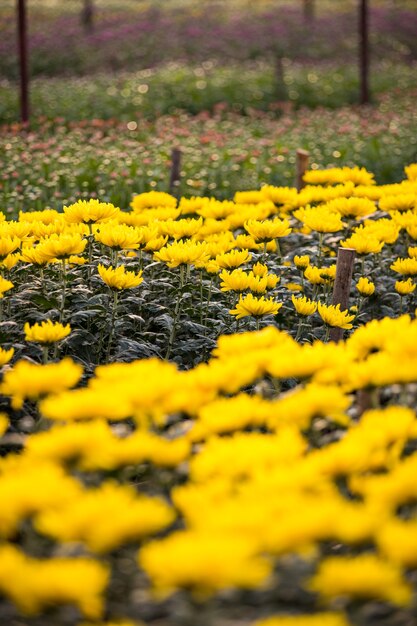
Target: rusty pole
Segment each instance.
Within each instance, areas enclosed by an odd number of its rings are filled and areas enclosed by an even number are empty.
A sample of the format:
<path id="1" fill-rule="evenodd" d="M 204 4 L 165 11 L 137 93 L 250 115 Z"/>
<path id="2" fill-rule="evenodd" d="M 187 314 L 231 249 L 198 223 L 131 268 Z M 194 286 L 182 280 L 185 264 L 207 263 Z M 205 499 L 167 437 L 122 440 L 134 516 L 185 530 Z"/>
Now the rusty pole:
<path id="1" fill-rule="evenodd" d="M 20 74 L 20 113 L 22 124 L 28 124 L 29 120 L 29 83 L 28 60 L 27 27 L 26 0 L 17 0 L 18 41 L 19 66 Z"/>

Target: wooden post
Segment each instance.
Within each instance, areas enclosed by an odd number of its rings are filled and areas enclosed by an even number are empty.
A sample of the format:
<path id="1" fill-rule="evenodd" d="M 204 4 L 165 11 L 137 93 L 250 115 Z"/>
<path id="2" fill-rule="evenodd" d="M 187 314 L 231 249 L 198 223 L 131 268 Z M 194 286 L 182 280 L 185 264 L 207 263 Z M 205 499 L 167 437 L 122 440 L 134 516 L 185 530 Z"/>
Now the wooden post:
<path id="1" fill-rule="evenodd" d="M 86 35 L 94 33 L 94 13 L 93 0 L 84 0 L 82 9 L 81 14 L 81 22 L 84 28 Z"/>
<path id="2" fill-rule="evenodd" d="M 20 116 L 23 124 L 28 124 L 29 120 L 29 90 L 28 85 L 29 81 L 28 64 L 27 28 L 26 4 L 25 0 L 17 0 L 18 44 L 19 65 L 20 77 Z"/>
<path id="3" fill-rule="evenodd" d="M 283 60 L 282 56 L 278 53 L 275 57 L 275 78 L 276 82 L 275 89 L 277 100 L 283 101 L 288 99 L 288 95 L 286 86 L 285 81 L 285 76 Z"/>
<path id="4" fill-rule="evenodd" d="M 309 162 L 309 152 L 303 149 L 299 148 L 296 152 L 296 187 L 299 192 L 305 185 L 304 180 L 303 182 L 303 177 L 308 168 Z"/>
<path id="5" fill-rule="evenodd" d="M 368 0 L 359 0 L 359 61 L 360 83 L 360 104 L 368 104 L 370 100 L 369 87 L 369 21 Z"/>
<path id="6" fill-rule="evenodd" d="M 340 304 L 340 309 L 344 310 L 348 309 L 351 283 L 354 263 L 356 253 L 354 249 L 339 247 L 338 252 L 336 270 L 336 274 L 332 299 L 332 304 L 336 305 Z M 343 337 L 343 329 L 338 327 L 331 327 L 329 337 L 330 341 L 339 342 Z"/>
<path id="7" fill-rule="evenodd" d="M 303 16 L 306 23 L 310 23 L 314 20 L 315 16 L 315 4 L 314 0 L 303 0 Z"/>
<path id="8" fill-rule="evenodd" d="M 171 155 L 171 167 L 169 187 L 169 193 L 173 193 L 177 184 L 179 184 L 181 176 L 180 172 L 181 166 L 181 150 L 178 148 L 173 148 Z"/>

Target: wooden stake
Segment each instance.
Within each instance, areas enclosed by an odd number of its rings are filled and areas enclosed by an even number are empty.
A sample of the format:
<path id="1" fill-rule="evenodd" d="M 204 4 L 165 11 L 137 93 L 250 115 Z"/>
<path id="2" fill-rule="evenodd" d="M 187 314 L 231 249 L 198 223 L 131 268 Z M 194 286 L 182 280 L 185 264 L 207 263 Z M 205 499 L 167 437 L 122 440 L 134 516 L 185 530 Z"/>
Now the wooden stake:
<path id="1" fill-rule="evenodd" d="M 305 185 L 304 180 L 303 182 L 303 177 L 308 168 L 309 162 L 309 152 L 303 149 L 299 148 L 296 152 L 296 187 L 299 192 Z"/>
<path id="2" fill-rule="evenodd" d="M 340 304 L 340 309 L 344 310 L 348 309 L 351 283 L 354 263 L 356 253 L 354 249 L 339 247 L 337 259 L 336 274 L 332 299 L 332 304 L 336 305 Z M 331 327 L 329 337 L 330 341 L 339 342 L 343 337 L 343 329 L 338 327 Z"/>
<path id="3" fill-rule="evenodd" d="M 18 45 L 20 80 L 20 113 L 22 124 L 28 124 L 29 120 L 29 90 L 28 85 L 29 81 L 28 64 L 27 28 L 26 4 L 25 0 L 17 0 Z"/>
<path id="4" fill-rule="evenodd" d="M 81 13 L 81 22 L 84 28 L 85 33 L 88 35 L 94 33 L 94 11 L 93 0 L 84 0 L 83 7 Z"/>
<path id="5" fill-rule="evenodd" d="M 181 150 L 178 148 L 173 148 L 171 155 L 171 169 L 169 187 L 169 193 L 173 193 L 177 185 L 180 181 L 181 176 L 180 172 L 181 166 Z"/>

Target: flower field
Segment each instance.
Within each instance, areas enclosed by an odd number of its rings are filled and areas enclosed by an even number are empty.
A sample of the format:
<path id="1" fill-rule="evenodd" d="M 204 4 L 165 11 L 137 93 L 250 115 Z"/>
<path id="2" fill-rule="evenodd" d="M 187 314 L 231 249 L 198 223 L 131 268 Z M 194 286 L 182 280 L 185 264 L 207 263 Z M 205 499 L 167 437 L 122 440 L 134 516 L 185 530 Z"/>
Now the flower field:
<path id="1" fill-rule="evenodd" d="M 311 168 L 354 166 L 359 163 L 375 174 L 378 183 L 394 183 L 402 178 L 404 164 L 417 161 L 417 114 L 414 105 L 417 93 L 405 79 L 402 86 L 381 96 L 373 108 L 343 107 L 337 109 L 289 110 L 276 119 L 276 114 L 251 110 L 245 117 L 219 105 L 214 113 L 203 112 L 196 116 L 186 114 L 166 115 L 145 120 L 132 110 L 122 123 L 123 112 L 110 102 L 108 109 L 119 118 L 87 120 L 95 113 L 92 105 L 88 112 L 78 109 L 78 121 L 71 122 L 72 113 L 86 95 L 86 89 L 71 89 L 76 95 L 65 108 L 67 89 L 60 92 L 58 101 L 66 117 L 36 121 L 29 132 L 22 132 L 19 125 L 10 124 L 1 128 L 0 157 L 0 204 L 7 216 L 16 218 L 20 210 L 61 209 L 63 204 L 95 197 L 122 207 L 128 207 L 132 195 L 153 189 L 168 190 L 171 149 L 176 146 L 182 150 L 181 179 L 175 193 L 182 196 L 209 196 L 221 200 L 231 198 L 238 190 L 254 188 L 264 184 L 293 186 L 294 182 L 295 152 L 297 148 L 309 149 Z M 90 86 L 94 96 L 91 102 L 102 101 L 102 92 Z"/>
<path id="2" fill-rule="evenodd" d="M 416 382 L 416 355 L 417 163 L 409 163 L 395 182 L 380 185 L 365 167 L 334 167 L 306 171 L 303 189 L 269 184 L 235 192 L 226 200 L 208 196 L 175 196 L 154 190 L 134 194 L 122 207 L 90 197 L 66 204 L 60 212 L 52 208 L 0 215 L 0 395 L 0 493 L 4 504 L 0 511 L 0 619 L 14 626 L 192 625 L 235 626 L 360 626 L 413 624 L 416 608 Z M 331 304 L 338 251 L 346 247 L 356 254 L 348 309 Z M 345 331 L 342 342 L 327 341 L 335 328 Z"/>

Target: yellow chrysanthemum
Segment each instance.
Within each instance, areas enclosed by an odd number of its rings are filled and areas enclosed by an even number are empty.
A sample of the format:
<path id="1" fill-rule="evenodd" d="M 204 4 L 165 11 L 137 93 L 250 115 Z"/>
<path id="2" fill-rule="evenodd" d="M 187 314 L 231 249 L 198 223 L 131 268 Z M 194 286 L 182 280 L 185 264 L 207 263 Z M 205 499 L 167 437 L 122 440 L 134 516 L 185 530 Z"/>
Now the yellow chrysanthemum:
<path id="1" fill-rule="evenodd" d="M 122 224 L 105 223 L 96 230 L 94 234 L 95 240 L 114 250 L 133 250 L 138 248 L 142 240 L 142 235 L 139 229 Z"/>
<path id="2" fill-rule="evenodd" d="M 400 274 L 407 276 L 413 276 L 417 274 L 417 258 L 399 258 L 389 267 L 394 271 Z"/>
<path id="3" fill-rule="evenodd" d="M 4 297 L 3 294 L 14 287 L 14 284 L 10 281 L 0 276 L 0 299 Z"/>
<path id="4" fill-rule="evenodd" d="M 5 372 L 3 377 L 3 381 L 0 387 L 0 393 L 12 397 L 12 406 L 15 408 L 20 408 L 25 398 L 35 399 L 43 396 L 49 393 L 56 393 L 75 386 L 81 377 L 83 369 L 81 365 L 75 363 L 69 358 L 65 358 L 61 362 L 44 365 L 34 364 L 24 360 L 19 361 L 12 369 Z"/>
<path id="5" fill-rule="evenodd" d="M 414 292 L 416 288 L 416 285 L 411 278 L 406 279 L 408 280 L 402 281 L 396 281 L 395 285 L 395 289 L 401 296 L 408 295 Z"/>
<path id="6" fill-rule="evenodd" d="M 161 248 L 156 252 L 154 254 L 154 258 L 159 261 L 165 262 L 169 267 L 174 268 L 183 265 L 193 265 L 197 263 L 204 263 L 210 259 L 205 244 L 200 242 L 196 242 L 189 240 L 184 241 L 180 240 Z"/>
<path id="7" fill-rule="evenodd" d="M 116 218 L 120 211 L 121 210 L 110 203 L 105 203 L 95 199 L 88 200 L 81 200 L 69 206 L 64 206 L 64 215 L 66 222 L 80 224 L 78 223 L 91 224 L 101 222 Z"/>
<path id="8" fill-rule="evenodd" d="M 125 267 L 122 265 L 116 268 L 110 267 L 106 268 L 102 264 L 98 264 L 98 272 L 102 280 L 112 289 L 120 290 L 133 288 L 139 286 L 143 281 L 141 270 L 138 275 L 133 272 L 126 271 Z"/>
<path id="9" fill-rule="evenodd" d="M 72 255 L 77 255 L 83 253 L 87 244 L 87 240 L 83 239 L 81 235 L 77 233 L 73 234 L 66 234 L 64 233 L 59 235 L 54 235 L 40 244 L 37 249 L 42 254 L 49 259 L 67 259 Z"/>
<path id="10" fill-rule="evenodd" d="M 283 220 L 276 218 L 272 220 L 259 221 L 251 219 L 245 222 L 244 225 L 245 230 L 254 238 L 256 242 L 262 243 L 274 239 L 283 237 L 291 233 L 290 224 L 288 220 Z"/>
<path id="11" fill-rule="evenodd" d="M 331 557 L 321 561 L 317 573 L 310 581 L 309 588 L 327 599 L 342 596 L 347 596 L 353 598 L 365 598 L 385 600 L 400 605 L 408 605 L 412 597 L 411 587 L 403 577 L 400 567 L 390 562 L 384 560 L 373 554 L 364 554 L 356 557 Z"/>
<path id="12" fill-rule="evenodd" d="M 311 315 L 315 313 L 317 309 L 317 303 L 311 300 L 306 297 L 297 297 L 292 295 L 291 299 L 298 315 L 303 316 L 307 316 Z"/>
<path id="13" fill-rule="evenodd" d="M 43 344 L 51 344 L 60 341 L 71 333 L 71 328 L 69 324 L 63 325 L 60 323 L 48 320 L 40 323 L 37 323 L 31 326 L 27 322 L 24 326 L 25 340 L 31 342 L 37 342 Z"/>
<path id="14" fill-rule="evenodd" d="M 348 310 L 340 311 L 340 305 L 326 305 L 319 302 L 318 305 L 318 310 L 319 314 L 323 321 L 327 326 L 338 327 L 345 329 L 351 329 L 353 325 L 349 322 L 351 322 L 355 319 L 355 315 L 349 315 Z"/>
<path id="15" fill-rule="evenodd" d="M 233 315 L 238 319 L 240 319 L 246 316 L 260 317 L 266 315 L 274 315 L 278 313 L 279 309 L 283 306 L 282 303 L 275 302 L 272 298 L 266 300 L 264 297 L 258 298 L 254 297 L 251 293 L 244 297 L 240 297 L 235 309 L 230 310 L 229 313 Z"/>
<path id="16" fill-rule="evenodd" d="M 0 259 L 4 259 L 7 256 L 12 253 L 20 247 L 22 241 L 18 237 L 14 236 L 0 236 Z"/>
<path id="17" fill-rule="evenodd" d="M 310 263 L 310 259 L 309 255 L 295 255 L 293 260 L 295 265 L 298 269 L 306 269 Z"/>
<path id="18" fill-rule="evenodd" d="M 162 499 L 137 494 L 133 487 L 118 485 L 107 481 L 102 487 L 85 491 L 74 501 L 52 510 L 46 510 L 38 515 L 35 522 L 36 528 L 45 534 L 61 542 L 81 542 L 86 544 L 90 550 L 100 553 L 112 550 L 123 544 L 155 533 L 167 526 L 174 520 L 175 516 L 171 508 Z"/>
<path id="19" fill-rule="evenodd" d="M 365 277 L 360 277 L 356 285 L 356 288 L 362 296 L 370 296 L 374 294 L 375 290 L 375 286 L 373 282 L 369 281 L 369 279 Z"/>
<path id="20" fill-rule="evenodd" d="M 251 588 L 260 586 L 271 572 L 271 564 L 265 559 L 256 555 L 254 551 L 253 543 L 245 538 L 235 534 L 223 536 L 217 533 L 190 531 L 181 531 L 172 534 L 167 538 L 147 544 L 139 551 L 139 563 L 150 578 L 157 592 L 166 596 L 179 588 L 190 588 L 198 593 L 206 595 L 221 589 L 236 587 Z"/>
<path id="21" fill-rule="evenodd" d="M 12 545 L 5 545 L 0 548 L 0 589 L 19 609 L 24 615 L 35 615 L 50 606 L 65 604 L 75 604 L 84 616 L 90 619 L 95 619 L 101 617 L 104 606 L 104 592 L 109 580 L 109 572 L 107 567 L 103 564 L 88 558 L 62 558 L 36 559 L 29 557 Z"/>

